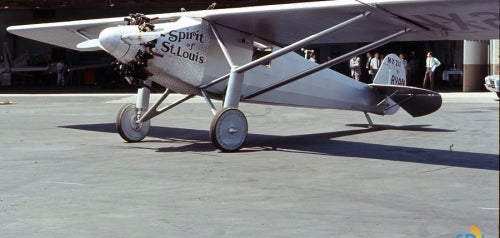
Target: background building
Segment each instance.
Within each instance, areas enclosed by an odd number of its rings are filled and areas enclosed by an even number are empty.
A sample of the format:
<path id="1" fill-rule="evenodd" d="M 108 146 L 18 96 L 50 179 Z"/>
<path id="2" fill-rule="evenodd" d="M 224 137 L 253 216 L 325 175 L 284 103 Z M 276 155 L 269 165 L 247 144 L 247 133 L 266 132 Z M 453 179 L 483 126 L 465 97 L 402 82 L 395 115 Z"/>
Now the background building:
<path id="1" fill-rule="evenodd" d="M 174 1 L 146 0 L 139 1 L 117 0 L 85 0 L 81 1 L 71 0 L 8 0 L 2 2 L 0 6 L 0 40 L 3 44 L 2 51 L 8 50 L 17 64 L 23 64 L 29 66 L 46 66 L 62 59 L 73 71 L 68 74 L 70 80 L 73 85 L 86 84 L 93 85 L 97 84 L 102 87 L 113 87 L 121 81 L 113 72 L 110 66 L 106 67 L 113 59 L 104 52 L 82 53 L 26 39 L 9 34 L 5 30 L 8 26 L 15 25 L 98 18 L 119 17 L 138 12 L 151 15 L 182 10 L 200 10 L 205 9 L 211 5 L 213 1 Z M 423 75 L 425 70 L 424 66 L 426 52 L 431 50 L 442 63 L 437 72 L 438 89 L 442 90 L 471 91 L 483 91 L 483 79 L 486 75 L 499 73 L 499 40 L 478 42 L 458 41 L 396 42 L 389 43 L 372 51 L 385 55 L 392 53 L 402 53 L 406 55 L 406 59 L 414 61 L 416 68 L 410 76 L 412 86 L 421 86 Z M 41 87 L 55 84 L 55 77 L 51 71 L 20 75 L 10 75 L 12 84 L 8 84 L 3 81 L 2 86 L 22 88 L 27 87 Z M 328 57 L 336 57 L 367 43 L 351 43 L 345 44 L 311 45 L 316 51 L 318 63 L 326 61 Z M 224 8 L 283 3 L 283 1 L 259 1 L 224 0 L 217 1 L 216 8 Z M 349 75 L 348 62 L 333 67 L 340 72 Z M 452 73 L 464 70 L 463 77 L 459 74 Z M 369 78 L 363 78 L 364 82 L 369 83 Z M 366 60 L 365 56 L 361 55 L 362 61 Z M 285 1 L 289 2 L 305 2 L 303 1 Z M 442 80 L 446 78 L 452 79 L 448 81 Z M 461 78 L 465 79 L 463 84 Z"/>

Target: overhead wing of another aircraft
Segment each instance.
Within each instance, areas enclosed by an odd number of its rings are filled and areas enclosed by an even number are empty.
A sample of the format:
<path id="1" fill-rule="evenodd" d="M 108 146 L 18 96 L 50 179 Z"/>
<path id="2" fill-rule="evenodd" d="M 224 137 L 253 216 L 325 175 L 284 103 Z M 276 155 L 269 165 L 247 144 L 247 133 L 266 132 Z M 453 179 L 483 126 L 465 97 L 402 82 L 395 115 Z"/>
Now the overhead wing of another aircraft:
<path id="1" fill-rule="evenodd" d="M 397 38 L 402 41 L 439 40 L 481 40 L 498 38 L 500 25 L 499 14 L 499 2 L 494 0 L 361 0 L 338 0 L 328 1 L 238 8 L 234 9 L 220 9 L 186 12 L 162 14 L 155 15 L 158 23 L 164 22 L 175 21 L 181 17 L 199 18 L 257 36 L 280 45 L 286 45 L 294 42 L 329 26 L 334 25 L 357 14 L 367 11 L 371 12 L 369 19 L 342 30 L 342 34 L 322 38 L 314 43 L 372 42 L 384 35 L 390 34 L 404 27 L 410 28 L 414 31 Z M 85 40 L 98 38 L 99 33 L 107 27 L 123 24 L 123 18 L 107 18 L 100 19 L 18 26 L 9 27 L 8 31 L 17 35 L 59 46 L 81 51 L 90 49 L 80 49 L 75 46 Z"/>
<path id="2" fill-rule="evenodd" d="M 53 73 L 55 74 L 57 70 L 55 62 L 49 62 L 50 56 L 45 56 L 43 61 L 37 62 L 46 66 L 33 66 L 28 63 L 32 57 L 29 55 L 25 55 L 21 56 L 16 59 L 12 59 L 12 55 L 7 43 L 5 41 L 2 45 L 3 55 L 3 61 L 0 65 L 0 74 L 30 75 L 30 73 L 38 72 Z M 69 71 L 75 71 L 89 69 L 95 69 L 99 68 L 110 67 L 110 64 L 104 64 L 100 64 L 82 65 L 74 65 L 68 68 Z"/>
<path id="3" fill-rule="evenodd" d="M 51 65 L 43 66 L 31 66 L 25 65 L 25 61 L 22 66 L 17 65 L 13 63 L 14 61 L 12 58 L 10 51 L 7 45 L 7 43 L 2 44 L 2 45 L 4 61 L 3 64 L 0 68 L 0 74 L 7 73 L 22 73 L 37 72 L 41 72 L 48 71 L 51 69 Z"/>

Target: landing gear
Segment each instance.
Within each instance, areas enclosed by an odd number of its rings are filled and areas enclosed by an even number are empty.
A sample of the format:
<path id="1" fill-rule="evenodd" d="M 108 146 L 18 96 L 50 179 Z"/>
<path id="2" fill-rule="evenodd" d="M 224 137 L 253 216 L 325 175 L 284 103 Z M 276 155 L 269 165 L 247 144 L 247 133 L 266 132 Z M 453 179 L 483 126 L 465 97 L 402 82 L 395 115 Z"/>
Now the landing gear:
<path id="1" fill-rule="evenodd" d="M 217 113 L 214 117 L 211 124 L 210 129 L 210 137 L 212 142 L 214 146 L 224 152 L 228 152 L 237 151 L 243 144 L 246 138 L 248 131 L 248 124 L 245 115 L 239 110 L 235 108 L 225 108 Z"/>
<path id="2" fill-rule="evenodd" d="M 138 142 L 144 139 L 148 135 L 150 128 L 150 120 L 141 123 L 137 121 L 137 107 L 133 104 L 128 104 L 123 106 L 117 115 L 116 124 L 117 129 L 120 135 L 125 141 L 130 142 Z"/>

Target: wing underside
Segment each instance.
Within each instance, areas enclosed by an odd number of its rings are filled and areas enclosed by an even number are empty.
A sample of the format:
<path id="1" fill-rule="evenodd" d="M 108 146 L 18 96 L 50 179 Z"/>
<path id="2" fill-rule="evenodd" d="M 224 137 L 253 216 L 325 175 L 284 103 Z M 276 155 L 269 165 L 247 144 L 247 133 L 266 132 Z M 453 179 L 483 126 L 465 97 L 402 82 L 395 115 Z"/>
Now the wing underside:
<path id="1" fill-rule="evenodd" d="M 401 36 L 396 40 L 405 41 L 436 40 L 482 40 L 499 38 L 499 3 L 495 0 L 479 0 L 475 1 L 465 0 L 365 0 L 361 1 L 351 0 L 339 0 L 250 7 L 227 9 L 221 9 L 153 15 L 158 17 L 158 22 L 174 21 L 183 16 L 207 20 L 212 23 L 235 29 L 281 45 L 290 44 L 307 36 L 351 18 L 369 10 L 372 14 L 365 20 L 343 29 L 339 32 L 323 38 L 315 43 L 371 42 L 405 28 L 411 28 L 412 32 Z M 66 22 L 17 26 L 9 27 L 8 31 L 14 34 L 31 39 L 76 50 L 83 50 L 75 48 L 77 44 L 86 40 L 97 38 L 101 30 L 107 27 L 123 24 L 123 18 L 107 18 L 102 19 Z"/>

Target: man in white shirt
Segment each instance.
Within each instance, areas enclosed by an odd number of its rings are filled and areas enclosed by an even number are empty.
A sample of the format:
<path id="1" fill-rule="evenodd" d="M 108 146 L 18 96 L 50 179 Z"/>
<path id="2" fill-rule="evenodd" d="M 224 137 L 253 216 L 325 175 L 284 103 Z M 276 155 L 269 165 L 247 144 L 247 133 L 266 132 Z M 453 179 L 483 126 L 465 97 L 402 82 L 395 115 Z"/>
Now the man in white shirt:
<path id="1" fill-rule="evenodd" d="M 361 69 L 360 64 L 361 66 L 361 60 L 358 56 L 354 56 L 350 61 L 351 77 L 358 81 L 360 80 L 361 74 Z"/>
<path id="2" fill-rule="evenodd" d="M 372 59 L 370 61 L 370 65 L 369 74 L 371 75 L 372 79 L 373 80 L 377 73 L 378 69 L 380 65 L 379 55 L 378 53 L 374 53 L 374 55 Z"/>
<path id="3" fill-rule="evenodd" d="M 430 81 L 430 90 L 434 90 L 434 73 L 436 68 L 441 64 L 439 60 L 436 58 L 432 56 L 432 52 L 429 51 L 427 54 L 426 65 L 426 71 L 424 76 L 423 85 L 424 90 L 426 87 L 427 81 Z"/>

